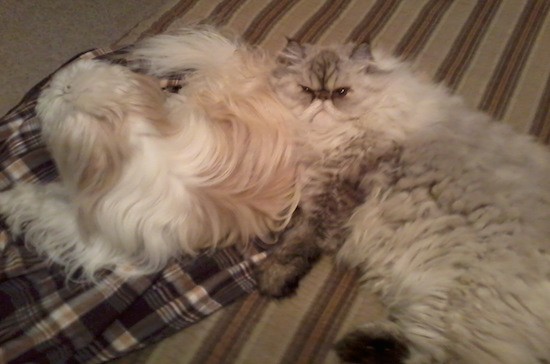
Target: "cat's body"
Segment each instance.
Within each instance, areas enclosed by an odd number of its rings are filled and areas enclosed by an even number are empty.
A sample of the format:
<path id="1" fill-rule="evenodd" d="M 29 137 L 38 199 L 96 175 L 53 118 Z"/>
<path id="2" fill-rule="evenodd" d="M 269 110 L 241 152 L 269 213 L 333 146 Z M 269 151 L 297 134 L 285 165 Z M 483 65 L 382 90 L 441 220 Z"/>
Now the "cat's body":
<path id="1" fill-rule="evenodd" d="M 373 136 L 379 146 L 394 143 L 399 147 L 398 159 L 385 157 L 391 148 L 375 149 L 380 155 L 374 164 L 368 164 L 364 175 L 356 180 L 365 196 L 355 200 L 355 208 L 343 208 L 336 220 L 350 219 L 340 228 L 347 233 L 337 253 L 337 260 L 347 265 L 361 268 L 365 288 L 377 294 L 390 313 L 386 320 L 365 324 L 343 339 L 337 347 L 342 359 L 354 362 L 457 363 L 544 363 L 550 361 L 550 271 L 550 154 L 544 147 L 477 112 L 471 111 L 443 88 L 421 79 L 393 58 L 375 54 L 374 58 L 363 48 L 328 49 L 332 54 L 327 62 L 327 52 L 290 43 L 283 55 L 282 69 L 274 72 L 274 82 L 286 104 L 304 119 L 304 129 L 338 131 L 347 126 Z M 276 296 L 274 286 L 261 286 L 279 281 L 260 267 L 260 290 Z M 286 254 L 274 252 L 263 267 L 279 266 L 272 275 L 281 274 Z M 300 241 L 285 238 L 293 235 L 291 230 L 284 235 L 283 244 L 298 246 L 323 241 L 323 235 Z M 346 88 L 346 98 L 322 98 L 321 91 L 335 92 Z M 323 192 L 321 188 L 301 204 L 314 206 Z M 316 149 L 332 150 L 333 146 L 316 142 Z M 323 188 L 330 190 L 332 184 L 326 183 Z M 315 71 L 320 63 L 324 72 Z M 317 244 L 321 251 L 326 244 Z"/>

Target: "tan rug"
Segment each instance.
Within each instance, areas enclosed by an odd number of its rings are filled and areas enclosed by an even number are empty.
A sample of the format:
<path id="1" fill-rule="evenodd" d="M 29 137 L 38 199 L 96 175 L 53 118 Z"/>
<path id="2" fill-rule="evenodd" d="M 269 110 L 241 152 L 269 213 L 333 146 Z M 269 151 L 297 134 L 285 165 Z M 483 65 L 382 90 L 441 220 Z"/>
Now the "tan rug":
<path id="1" fill-rule="evenodd" d="M 534 134 L 543 143 L 550 143 L 550 1 L 542 0 L 402 0 L 276 0 L 268 1 L 246 0 L 202 1 L 192 0 L 174 0 L 155 16 L 139 24 L 118 43 L 130 43 L 147 35 L 167 31 L 203 20 L 226 27 L 242 35 L 248 41 L 275 52 L 284 45 L 286 35 L 302 41 L 324 43 L 371 39 L 374 43 L 408 59 L 429 76 L 444 83 L 463 96 L 469 104 L 489 113 L 501 122 L 510 123 L 518 132 Z M 332 342 L 356 323 L 380 315 L 384 311 L 369 294 L 358 294 L 355 273 L 337 269 L 325 258 L 304 281 L 296 297 L 281 302 L 270 302 L 254 294 L 246 299 L 220 311 L 196 325 L 149 348 L 117 360 L 116 364 L 131 363 L 333 363 L 339 362 L 331 349 Z"/>

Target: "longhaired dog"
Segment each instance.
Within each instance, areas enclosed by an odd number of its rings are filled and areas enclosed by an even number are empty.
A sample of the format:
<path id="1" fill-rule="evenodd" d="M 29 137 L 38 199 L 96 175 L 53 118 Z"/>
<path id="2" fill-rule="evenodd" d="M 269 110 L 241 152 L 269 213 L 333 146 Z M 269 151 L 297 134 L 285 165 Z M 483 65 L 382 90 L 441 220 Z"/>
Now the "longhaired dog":
<path id="1" fill-rule="evenodd" d="M 124 67 L 95 60 L 79 60 L 58 72 L 38 100 L 37 113 L 41 120 L 43 138 L 59 170 L 60 181 L 47 185 L 20 184 L 0 194 L 0 211 L 13 233 L 24 234 L 25 239 L 54 262 L 64 266 L 69 274 L 82 273 L 82 277 L 92 279 L 105 267 L 129 277 L 160 270 L 169 259 L 183 253 L 194 253 L 201 249 L 248 241 L 252 238 L 269 239 L 270 234 L 284 228 L 290 218 L 297 200 L 295 150 L 292 135 L 293 115 L 279 103 L 267 80 L 273 64 L 261 52 L 226 38 L 210 28 L 182 29 L 178 34 L 156 36 L 142 42 L 131 51 L 129 58 L 149 64 L 150 75 L 137 74 Z M 177 94 L 165 94 L 154 77 L 185 71 L 193 70 L 185 87 Z"/>

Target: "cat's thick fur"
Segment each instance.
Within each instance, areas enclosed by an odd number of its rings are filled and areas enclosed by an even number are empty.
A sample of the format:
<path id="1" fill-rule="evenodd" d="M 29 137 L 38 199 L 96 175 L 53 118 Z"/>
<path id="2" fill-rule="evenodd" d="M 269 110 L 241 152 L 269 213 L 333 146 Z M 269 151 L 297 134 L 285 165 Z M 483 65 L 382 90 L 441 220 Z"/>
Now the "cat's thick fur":
<path id="1" fill-rule="evenodd" d="M 296 205 L 296 160 L 292 128 L 295 123 L 293 115 L 278 101 L 267 80 L 273 64 L 262 52 L 226 38 L 210 28 L 181 29 L 177 34 L 156 36 L 137 45 L 128 55 L 132 60 L 146 63 L 152 76 L 163 76 L 193 70 L 180 94 L 164 94 L 155 78 L 135 73 L 124 67 L 95 60 L 79 60 L 58 72 L 38 99 L 37 111 L 42 123 L 42 136 L 60 172 L 61 182 L 48 185 L 21 184 L 0 194 L 0 210 L 14 234 L 22 233 L 27 241 L 53 261 L 64 266 L 71 275 L 81 271 L 83 278 L 92 279 L 105 267 L 126 275 L 140 275 L 161 269 L 170 258 L 204 249 L 260 238 L 266 239 L 286 225 Z"/>
<path id="2" fill-rule="evenodd" d="M 550 363 L 550 180 L 550 153 L 528 137 L 516 134 L 510 128 L 466 107 L 459 97 L 451 95 L 445 88 L 415 74 L 408 65 L 382 53 L 372 52 L 367 45 L 320 48 L 291 41 L 280 57 L 280 65 L 274 72 L 272 81 L 286 105 L 301 119 L 312 149 L 322 158 L 309 164 L 312 176 L 323 176 L 323 167 L 340 157 L 345 143 L 361 133 L 372 136 L 376 145 L 397 144 L 397 156 L 385 158 L 395 148 L 372 148 L 368 159 L 378 162 L 365 164 L 364 175 L 353 175 L 347 182 L 357 183 L 361 192 L 350 205 L 332 210 L 326 206 L 342 206 L 334 195 L 330 204 L 323 198 L 335 185 L 306 180 L 312 187 L 301 202 L 308 210 L 325 209 L 325 216 L 340 213 L 348 215 L 331 218 L 348 221 L 340 227 L 345 233 L 344 241 L 334 240 L 337 260 L 349 266 L 361 268 L 364 288 L 377 294 L 390 313 L 386 320 L 363 324 L 337 344 L 337 350 L 343 359 L 351 362 L 456 363 Z M 307 271 L 307 267 L 285 269 L 286 261 L 309 244 L 317 245 L 317 251 L 325 249 L 327 236 L 312 229 L 309 234 L 293 234 L 292 229 L 283 235 L 283 247 L 270 256 L 258 273 L 260 290 L 269 295 L 280 296 L 292 291 L 297 279 Z M 285 289 L 285 280 L 290 283 L 291 289 Z M 329 170 L 330 176 L 339 171 Z"/>

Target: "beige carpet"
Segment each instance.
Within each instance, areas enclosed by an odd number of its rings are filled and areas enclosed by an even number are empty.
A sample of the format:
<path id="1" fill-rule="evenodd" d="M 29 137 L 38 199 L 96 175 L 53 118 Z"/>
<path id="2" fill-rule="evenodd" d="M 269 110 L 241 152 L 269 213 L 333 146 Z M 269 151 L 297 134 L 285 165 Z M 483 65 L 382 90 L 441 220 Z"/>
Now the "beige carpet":
<path id="1" fill-rule="evenodd" d="M 139 22 L 155 14 L 168 0 L 118 0 L 114 1 L 104 0 L 97 1 L 87 0 L 0 0 L 0 7 L 0 86 L 0 115 L 3 115 L 18 102 L 25 92 L 44 77 L 55 70 L 59 65 L 74 55 L 92 48 L 109 45 L 123 36 Z"/>

